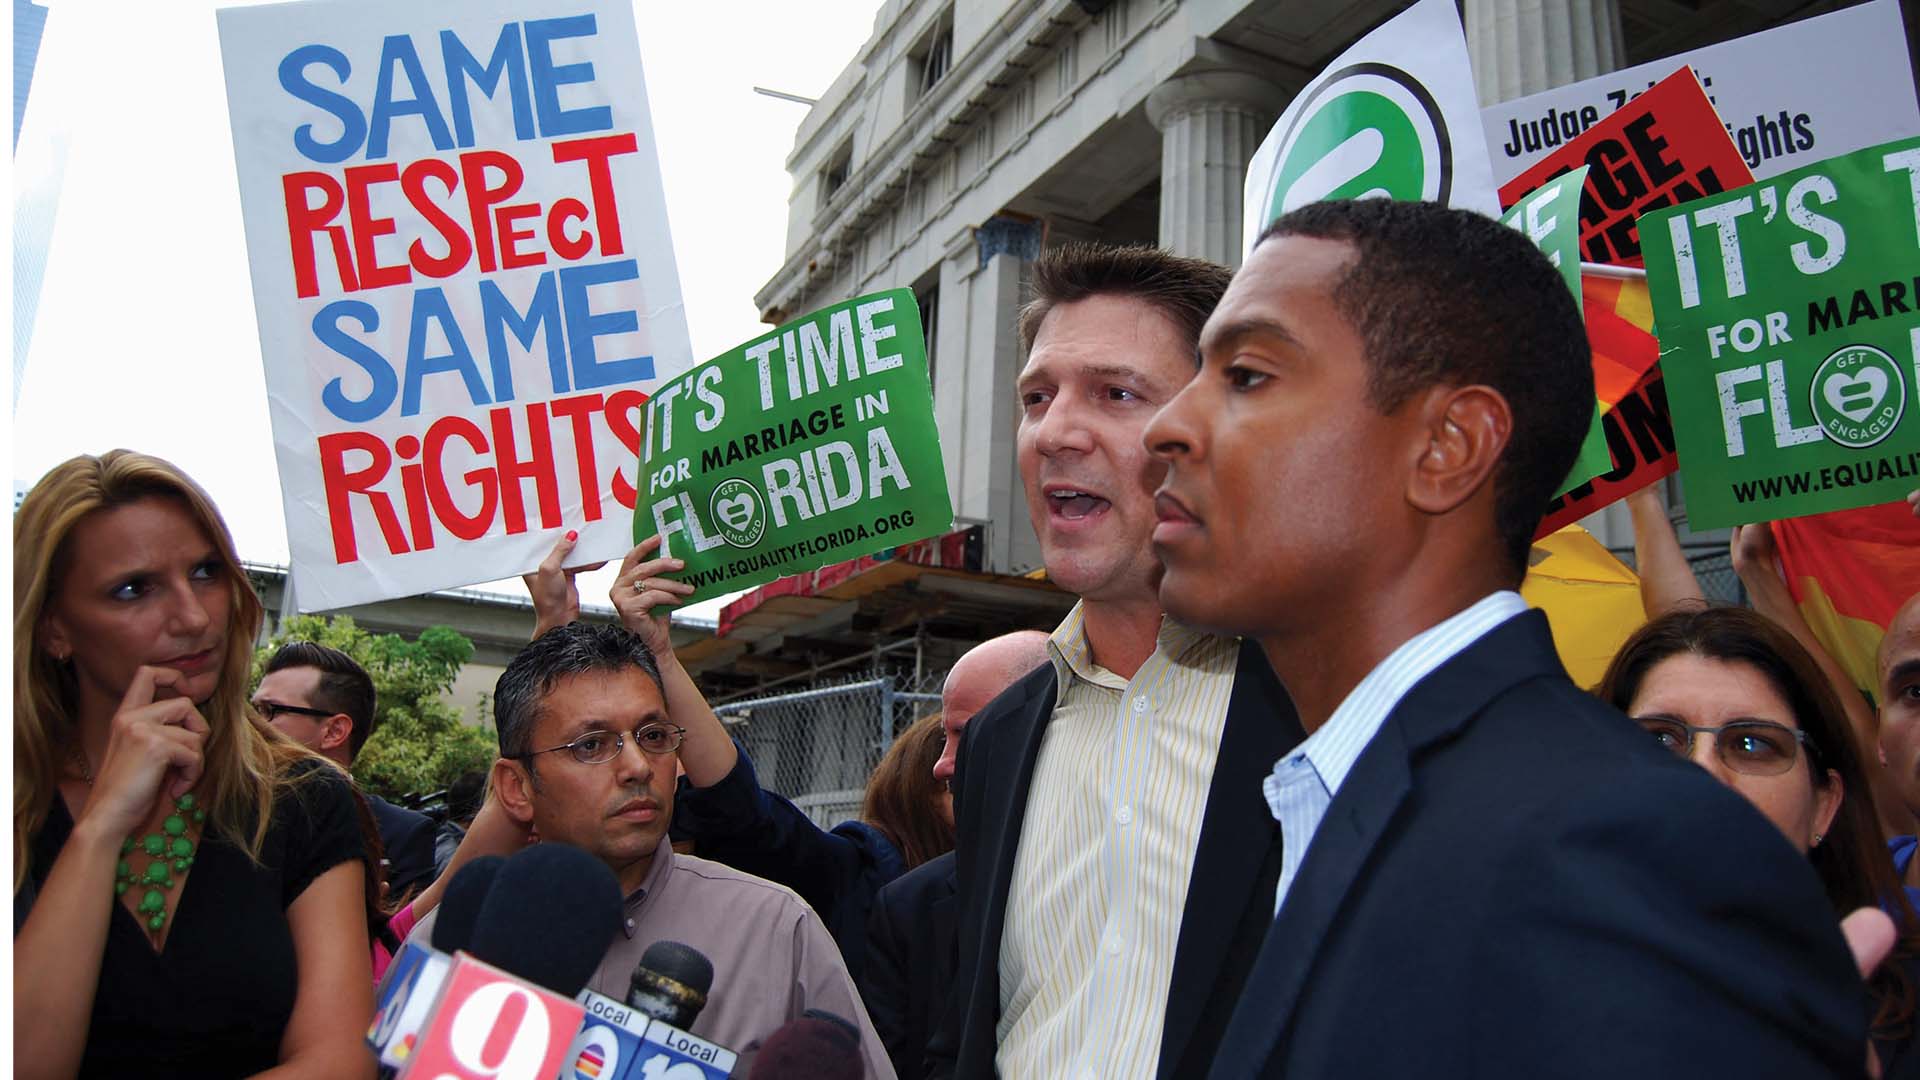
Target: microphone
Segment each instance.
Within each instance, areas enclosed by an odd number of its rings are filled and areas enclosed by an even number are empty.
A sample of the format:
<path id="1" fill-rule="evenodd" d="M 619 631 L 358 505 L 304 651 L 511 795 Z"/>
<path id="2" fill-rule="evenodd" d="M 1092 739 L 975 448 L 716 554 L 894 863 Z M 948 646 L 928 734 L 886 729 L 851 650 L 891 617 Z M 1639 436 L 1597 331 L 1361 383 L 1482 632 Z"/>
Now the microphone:
<path id="1" fill-rule="evenodd" d="M 562 996 L 571 997 L 579 993 L 598 968 L 622 919 L 622 894 L 617 880 L 606 866 L 582 850 L 561 843 L 542 843 L 506 859 L 478 912 L 467 951 L 479 959 Z"/>
<path id="2" fill-rule="evenodd" d="M 781 1025 L 763 1044 L 750 1075 L 750 1080 L 860 1080 L 864 1070 L 857 1027 L 845 1019 L 829 1012 L 810 1009 L 800 1018 Z"/>
<path id="3" fill-rule="evenodd" d="M 506 859 L 496 854 L 473 859 L 450 880 L 438 906 L 431 937 L 432 947 L 448 954 L 468 947 L 482 905 Z"/>
<path id="4" fill-rule="evenodd" d="M 632 974 L 626 1001 L 629 1006 L 653 1018 L 682 1029 L 690 1028 L 704 1005 L 713 980 L 713 968 L 709 959 L 695 948 L 676 941 L 661 940 L 648 947 Z"/>
<path id="5" fill-rule="evenodd" d="M 487 855 L 469 862 L 450 880 L 436 912 L 428 946 L 410 938 L 395 957 L 381 989 L 368 1041 L 378 1054 L 383 1074 L 390 1074 L 405 1063 L 415 1047 L 421 1029 L 443 983 L 454 952 L 466 947 L 481 905 L 505 858 Z"/>
<path id="6" fill-rule="evenodd" d="M 588 990 L 579 996 L 588 1016 L 563 1062 L 562 1076 L 615 1080 L 723 1080 L 730 1075 L 738 1055 L 687 1031 L 703 1006 L 714 975 L 711 961 L 696 949 L 677 941 L 659 941 L 648 947 L 632 976 L 626 1005 Z"/>
<path id="7" fill-rule="evenodd" d="M 548 842 L 516 854 L 501 864 L 474 917 L 468 948 L 453 956 L 438 998 L 422 1028 L 418 1047 L 399 1076 L 437 1080 L 501 1080 L 511 1077 L 545 1080 L 558 1074 L 567 1049 L 586 1012 L 573 998 L 593 975 L 620 920 L 621 898 L 617 880 L 603 864 L 579 849 Z"/>

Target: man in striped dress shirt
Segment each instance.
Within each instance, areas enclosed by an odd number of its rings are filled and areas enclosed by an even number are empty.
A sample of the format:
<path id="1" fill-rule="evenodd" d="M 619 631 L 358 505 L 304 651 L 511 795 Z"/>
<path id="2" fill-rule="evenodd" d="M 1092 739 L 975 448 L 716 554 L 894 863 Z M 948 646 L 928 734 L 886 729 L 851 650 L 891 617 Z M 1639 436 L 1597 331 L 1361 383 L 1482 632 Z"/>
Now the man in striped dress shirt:
<path id="1" fill-rule="evenodd" d="M 1045 253 L 1034 266 L 1035 299 L 1021 314 L 1021 334 L 1029 357 L 1019 379 L 1018 461 L 1048 575 L 1081 599 L 1047 642 L 1050 661 L 979 712 L 964 734 L 955 787 L 960 953 L 948 1023 L 928 1048 L 933 1075 L 1108 1078 L 1193 1075 L 1205 1069 L 1264 930 L 1277 866 L 1276 833 L 1258 795 L 1258 777 L 1300 736 L 1283 694 L 1256 648 L 1163 618 L 1155 588 L 1160 569 L 1149 547 L 1158 470 L 1141 441 L 1147 420 L 1191 378 L 1197 331 L 1229 280 L 1226 269 L 1153 249 L 1071 245 Z"/>

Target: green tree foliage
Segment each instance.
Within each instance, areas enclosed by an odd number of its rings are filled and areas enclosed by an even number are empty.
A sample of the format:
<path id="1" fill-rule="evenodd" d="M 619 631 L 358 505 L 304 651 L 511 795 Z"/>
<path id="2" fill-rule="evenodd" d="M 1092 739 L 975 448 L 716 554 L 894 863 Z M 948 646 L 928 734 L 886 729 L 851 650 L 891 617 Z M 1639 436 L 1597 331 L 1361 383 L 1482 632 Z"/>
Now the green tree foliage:
<path id="1" fill-rule="evenodd" d="M 336 648 L 355 658 L 369 673 L 376 687 L 377 703 L 374 733 L 353 762 L 353 775 L 364 787 L 389 799 L 441 790 L 464 772 L 487 770 L 498 753 L 493 732 L 462 723 L 461 712 L 441 699 L 474 652 L 471 641 L 448 626 L 426 627 L 412 643 L 395 634 L 374 635 L 358 627 L 350 617 L 304 615 L 291 617 L 269 643 L 256 651 L 252 673 L 257 683 L 272 652 L 286 641 L 308 640 Z"/>

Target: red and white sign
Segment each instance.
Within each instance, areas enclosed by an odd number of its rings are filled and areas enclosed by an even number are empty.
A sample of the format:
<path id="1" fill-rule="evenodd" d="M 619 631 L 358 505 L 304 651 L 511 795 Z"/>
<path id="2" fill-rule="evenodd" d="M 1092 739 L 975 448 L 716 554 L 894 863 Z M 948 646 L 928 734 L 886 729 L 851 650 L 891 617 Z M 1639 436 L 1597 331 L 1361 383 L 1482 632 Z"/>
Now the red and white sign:
<path id="1" fill-rule="evenodd" d="M 599 0 L 474 0 L 450 5 L 411 0 L 314 0 L 220 10 L 218 16 L 258 325 L 300 610 L 320 610 L 506 577 L 535 567 L 562 526 L 580 530 L 579 560 L 617 556 L 631 545 L 641 405 L 652 388 L 692 366 L 630 4 Z"/>

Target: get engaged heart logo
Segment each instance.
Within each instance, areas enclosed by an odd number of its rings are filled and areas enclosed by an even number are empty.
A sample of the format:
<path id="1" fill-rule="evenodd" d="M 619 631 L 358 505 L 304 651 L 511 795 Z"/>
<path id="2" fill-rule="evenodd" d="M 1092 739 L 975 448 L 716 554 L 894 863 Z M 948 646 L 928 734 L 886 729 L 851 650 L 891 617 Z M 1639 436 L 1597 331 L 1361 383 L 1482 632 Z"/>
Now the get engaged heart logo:
<path id="1" fill-rule="evenodd" d="M 1898 426 L 1906 405 L 1906 387 L 1899 365 L 1885 352 L 1868 345 L 1848 345 L 1831 354 L 1816 371 L 1810 389 L 1810 408 L 1828 440 L 1856 450 L 1872 446 L 1885 439 Z"/>
<path id="2" fill-rule="evenodd" d="M 760 541 L 765 531 L 765 520 L 760 493 L 750 482 L 740 478 L 729 478 L 715 488 L 710 499 L 710 509 L 719 533 L 726 542 L 737 548 L 751 548 Z"/>

